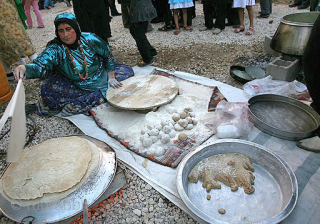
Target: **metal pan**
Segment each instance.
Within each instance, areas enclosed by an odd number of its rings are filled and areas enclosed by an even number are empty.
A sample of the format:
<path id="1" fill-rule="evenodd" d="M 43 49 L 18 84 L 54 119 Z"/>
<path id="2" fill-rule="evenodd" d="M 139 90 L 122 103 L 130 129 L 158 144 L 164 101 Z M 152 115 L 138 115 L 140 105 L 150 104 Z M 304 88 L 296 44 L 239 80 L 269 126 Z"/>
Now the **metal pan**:
<path id="1" fill-rule="evenodd" d="M 234 65 L 230 67 L 230 73 L 231 77 L 232 77 L 236 80 L 240 82 L 245 83 L 254 79 L 255 78 L 253 78 L 247 73 L 245 69 L 247 69 L 244 66 Z"/>
<path id="2" fill-rule="evenodd" d="M 221 224 L 222 223 L 254 223 L 269 224 L 278 223 L 285 219 L 292 211 L 296 204 L 298 196 L 298 187 L 297 180 L 292 170 L 284 160 L 276 155 L 270 152 L 264 147 L 255 143 L 242 140 L 235 140 L 219 140 L 211 144 L 205 145 L 198 148 L 186 156 L 182 161 L 179 166 L 177 174 L 177 188 L 180 196 L 188 208 L 195 214 L 207 223 Z M 211 195 L 211 200 L 205 199 L 208 193 L 202 186 L 202 182 L 194 183 L 189 182 L 188 176 L 192 169 L 202 160 L 213 155 L 223 153 L 240 153 L 252 157 L 255 179 L 255 192 L 249 195 L 244 193 L 243 189 L 239 188 L 236 192 L 232 192 L 229 187 L 223 184 L 221 189 L 212 189 L 209 194 Z M 222 215 L 217 211 L 223 207 L 227 212 Z"/>
<path id="3" fill-rule="evenodd" d="M 111 183 L 114 177 L 117 165 L 116 160 L 116 155 L 113 149 L 103 142 L 94 138 L 84 135 L 76 135 L 86 139 L 96 144 L 100 151 L 100 158 L 97 166 L 90 175 L 80 187 L 80 188 L 75 191 L 63 199 L 50 203 L 43 203 L 35 205 L 23 207 L 15 204 L 12 204 L 0 194 L 0 208 L 4 215 L 16 222 L 21 222 L 22 219 L 29 216 L 34 217 L 34 223 L 54 223 L 78 215 L 82 212 L 84 199 L 86 199 L 89 207 L 105 192 Z"/>
<path id="4" fill-rule="evenodd" d="M 258 128 L 263 131 L 269 134 L 283 139 L 292 140 L 300 140 L 309 137 L 312 133 L 315 130 L 319 127 L 320 121 L 320 115 L 309 106 L 295 99 L 288 97 L 279 95 L 271 94 L 260 94 L 262 95 L 257 95 L 249 99 L 249 118 L 252 123 Z"/>

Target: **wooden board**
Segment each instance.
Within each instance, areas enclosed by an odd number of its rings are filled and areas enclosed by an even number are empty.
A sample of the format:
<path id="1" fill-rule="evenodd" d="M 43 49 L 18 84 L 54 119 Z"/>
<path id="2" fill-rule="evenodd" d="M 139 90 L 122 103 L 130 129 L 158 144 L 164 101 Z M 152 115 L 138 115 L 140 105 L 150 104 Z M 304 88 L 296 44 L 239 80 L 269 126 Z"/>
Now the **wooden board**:
<path id="1" fill-rule="evenodd" d="M 110 104 L 114 106 L 122 109 L 133 110 L 144 110 L 149 109 L 160 106 L 166 104 L 170 102 L 177 96 L 179 89 L 178 85 L 172 80 L 168 78 L 162 76 L 154 75 L 141 75 L 137 76 L 134 76 L 122 81 L 123 86 L 120 88 L 108 88 L 106 96 L 107 100 Z"/>

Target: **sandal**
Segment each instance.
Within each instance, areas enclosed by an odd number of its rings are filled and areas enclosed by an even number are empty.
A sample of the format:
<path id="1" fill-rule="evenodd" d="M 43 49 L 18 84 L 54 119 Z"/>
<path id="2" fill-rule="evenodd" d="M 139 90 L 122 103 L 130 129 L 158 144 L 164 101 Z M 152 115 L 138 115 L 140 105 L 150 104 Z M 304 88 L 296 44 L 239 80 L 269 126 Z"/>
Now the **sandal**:
<path id="1" fill-rule="evenodd" d="M 239 28 L 237 28 L 233 31 L 236 33 L 239 33 L 244 31 L 245 29 L 245 27 L 243 26 L 239 26 Z"/>
<path id="2" fill-rule="evenodd" d="M 193 28 L 189 27 L 190 26 L 186 26 L 182 28 L 186 31 L 193 31 Z"/>
<path id="3" fill-rule="evenodd" d="M 180 28 L 178 27 L 176 27 L 174 33 L 174 35 L 176 35 L 180 33 Z"/>
<path id="4" fill-rule="evenodd" d="M 162 26 L 164 27 L 158 28 L 158 31 L 168 31 L 172 30 L 172 29 L 171 25 L 167 26 L 167 25 Z"/>
<path id="5" fill-rule="evenodd" d="M 254 30 L 254 27 L 249 27 L 249 28 L 245 34 L 248 35 L 252 35 Z"/>

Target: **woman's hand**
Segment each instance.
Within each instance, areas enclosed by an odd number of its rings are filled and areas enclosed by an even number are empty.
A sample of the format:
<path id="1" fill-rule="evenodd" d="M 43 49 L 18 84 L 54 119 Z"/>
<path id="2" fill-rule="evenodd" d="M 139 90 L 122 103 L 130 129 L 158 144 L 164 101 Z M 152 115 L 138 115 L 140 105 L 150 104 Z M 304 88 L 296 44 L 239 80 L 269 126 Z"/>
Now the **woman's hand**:
<path id="1" fill-rule="evenodd" d="M 114 78 L 109 78 L 108 81 L 109 86 L 113 87 L 114 88 L 120 88 L 122 85 L 123 84 L 119 82 Z"/>
<path id="2" fill-rule="evenodd" d="M 25 80 L 25 76 L 26 68 L 24 65 L 21 65 L 17 66 L 13 72 L 14 74 L 15 79 L 18 81 L 22 78 L 23 82 Z"/>
<path id="3" fill-rule="evenodd" d="M 120 88 L 123 84 L 116 80 L 115 77 L 115 71 L 112 71 L 107 73 L 108 77 L 108 85 L 114 88 Z"/>

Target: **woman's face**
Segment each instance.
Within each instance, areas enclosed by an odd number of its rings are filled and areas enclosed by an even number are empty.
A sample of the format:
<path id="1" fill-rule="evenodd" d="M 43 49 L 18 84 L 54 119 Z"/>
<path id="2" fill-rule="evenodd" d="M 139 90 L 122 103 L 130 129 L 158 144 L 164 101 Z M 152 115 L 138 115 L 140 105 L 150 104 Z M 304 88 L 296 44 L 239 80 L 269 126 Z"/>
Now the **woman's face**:
<path id="1" fill-rule="evenodd" d="M 65 23 L 60 23 L 58 27 L 58 33 L 60 40 L 64 43 L 69 45 L 74 43 L 76 40 L 76 38 L 77 36 L 75 31 L 69 24 Z"/>

